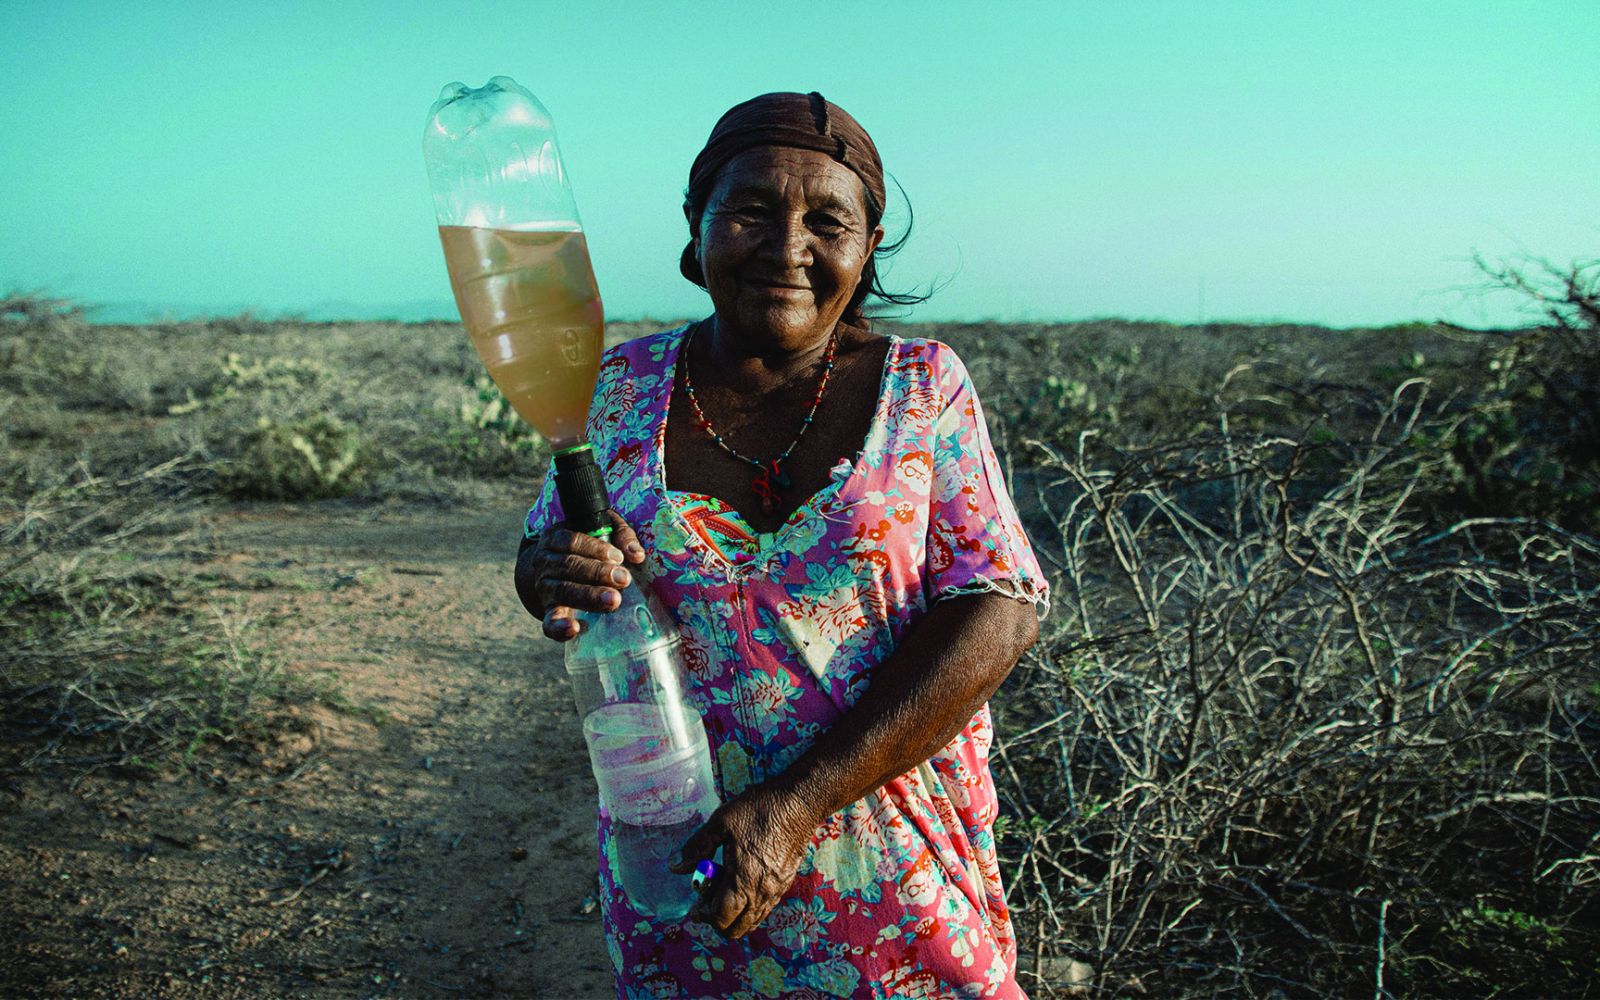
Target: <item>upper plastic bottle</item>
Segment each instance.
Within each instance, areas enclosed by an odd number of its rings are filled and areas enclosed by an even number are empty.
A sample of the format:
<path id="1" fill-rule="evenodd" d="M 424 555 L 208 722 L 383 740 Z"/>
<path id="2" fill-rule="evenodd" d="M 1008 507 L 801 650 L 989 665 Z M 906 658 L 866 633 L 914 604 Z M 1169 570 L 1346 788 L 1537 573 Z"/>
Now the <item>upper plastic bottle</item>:
<path id="1" fill-rule="evenodd" d="M 581 231 L 581 224 L 562 160 L 551 116 L 535 96 L 507 76 L 495 76 L 477 90 L 455 81 L 445 86 L 430 111 L 424 137 L 424 152 L 438 225 L 510 230 Z"/>

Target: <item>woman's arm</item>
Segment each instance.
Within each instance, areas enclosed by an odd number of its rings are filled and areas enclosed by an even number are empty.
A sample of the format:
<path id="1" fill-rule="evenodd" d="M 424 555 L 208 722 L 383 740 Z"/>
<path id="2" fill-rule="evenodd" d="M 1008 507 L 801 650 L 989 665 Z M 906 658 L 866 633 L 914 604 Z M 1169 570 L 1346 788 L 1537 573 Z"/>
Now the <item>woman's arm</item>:
<path id="1" fill-rule="evenodd" d="M 998 594 L 956 596 L 939 602 L 906 635 L 887 660 L 872 669 L 869 689 L 808 751 L 782 772 L 724 804 L 689 840 L 675 869 L 685 873 L 722 847 L 722 869 L 691 915 L 732 937 L 744 936 L 764 919 L 792 883 L 808 842 L 827 817 L 921 764 L 956 737 L 1038 636 L 1033 606 Z"/>

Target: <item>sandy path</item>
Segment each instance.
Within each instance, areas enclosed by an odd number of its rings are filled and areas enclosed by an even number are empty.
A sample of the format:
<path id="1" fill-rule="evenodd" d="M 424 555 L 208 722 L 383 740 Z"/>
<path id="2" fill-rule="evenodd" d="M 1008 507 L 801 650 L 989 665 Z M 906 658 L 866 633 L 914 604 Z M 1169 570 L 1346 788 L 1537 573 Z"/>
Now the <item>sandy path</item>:
<path id="1" fill-rule="evenodd" d="M 257 618 L 248 643 L 267 643 L 291 671 L 327 675 L 333 688 L 366 711 L 311 709 L 273 739 L 226 756 L 213 771 L 148 782 L 97 773 L 67 789 L 61 781 L 27 776 L 0 799 L 0 862 L 8 881 L 0 911 L 0 992 L 132 996 L 610 996 L 610 975 L 594 904 L 593 788 L 556 647 L 541 639 L 509 587 L 517 509 L 462 513 L 433 508 L 284 505 L 207 514 L 208 556 L 183 568 L 215 578 L 215 601 Z"/>

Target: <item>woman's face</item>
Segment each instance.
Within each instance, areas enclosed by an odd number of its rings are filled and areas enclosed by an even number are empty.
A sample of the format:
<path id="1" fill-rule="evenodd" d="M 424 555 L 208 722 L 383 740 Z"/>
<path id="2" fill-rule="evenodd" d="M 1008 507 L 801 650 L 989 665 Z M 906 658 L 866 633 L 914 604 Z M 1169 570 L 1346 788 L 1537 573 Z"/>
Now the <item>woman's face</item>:
<path id="1" fill-rule="evenodd" d="M 719 332 L 736 334 L 752 352 L 803 350 L 825 341 L 857 288 L 863 269 L 884 235 L 882 226 L 869 226 L 864 186 L 852 171 L 821 152 L 780 147 L 757 147 L 737 155 L 722 169 L 705 205 L 694 248 L 717 314 Z"/>

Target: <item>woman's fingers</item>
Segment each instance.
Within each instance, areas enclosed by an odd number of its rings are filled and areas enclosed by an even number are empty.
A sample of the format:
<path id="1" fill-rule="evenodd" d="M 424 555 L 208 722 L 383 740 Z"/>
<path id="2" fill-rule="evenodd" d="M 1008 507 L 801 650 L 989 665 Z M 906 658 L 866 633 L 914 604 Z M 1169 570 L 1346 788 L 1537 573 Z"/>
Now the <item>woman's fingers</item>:
<path id="1" fill-rule="evenodd" d="M 622 551 L 603 540 L 562 528 L 551 531 L 543 544 L 538 577 L 538 596 L 547 608 L 559 605 L 586 611 L 610 611 L 621 603 L 619 590 L 632 582 L 632 574 L 621 565 L 625 557 Z"/>
<path id="2" fill-rule="evenodd" d="M 737 860 L 728 842 L 729 832 L 725 824 L 725 805 L 716 810 L 685 842 L 678 855 L 669 865 L 670 870 L 679 874 L 691 873 L 700 861 L 711 859 L 720 848 L 726 848 L 723 863 L 691 910 L 690 918 L 707 924 L 725 933 L 744 912 L 748 903 L 740 887 Z"/>
<path id="3" fill-rule="evenodd" d="M 767 917 L 780 899 L 786 887 L 774 889 L 764 885 L 757 893 L 750 894 L 748 903 L 739 914 L 722 932 L 729 938 L 741 938 L 757 928 Z"/>
<path id="4" fill-rule="evenodd" d="M 621 600 L 619 590 L 621 585 L 583 584 L 547 577 L 541 583 L 540 595 L 547 607 L 564 606 L 578 610 L 603 612 L 613 610 L 620 605 Z"/>
<path id="5" fill-rule="evenodd" d="M 558 527 L 551 530 L 545 542 L 546 549 L 554 553 L 572 554 L 603 562 L 622 563 L 624 559 L 623 551 L 604 538 L 598 538 L 583 532 L 576 532 L 563 527 Z M 637 539 L 628 528 L 629 538 L 637 545 Z M 617 520 L 627 527 L 618 515 Z"/>
<path id="6" fill-rule="evenodd" d="M 676 858 L 669 863 L 669 871 L 680 874 L 687 874 L 693 872 L 700 861 L 712 859 L 726 837 L 726 833 L 721 820 L 721 809 L 719 808 L 685 841 Z"/>
<path id="7" fill-rule="evenodd" d="M 581 623 L 573 616 L 571 607 L 555 606 L 548 610 L 542 622 L 543 632 L 548 637 L 561 643 L 577 636 L 581 630 Z"/>
<path id="8" fill-rule="evenodd" d="M 729 938 L 741 938 L 757 928 L 781 899 L 793 879 L 792 872 L 787 881 L 762 868 L 740 863 L 741 859 L 729 856 L 734 852 L 725 852 L 725 862 L 711 882 L 706 892 L 692 910 L 690 916 L 711 926 Z"/>
<path id="9" fill-rule="evenodd" d="M 624 587 L 633 580 L 631 573 L 617 562 L 605 561 L 570 553 L 564 554 L 550 553 L 547 576 L 567 582 L 616 588 Z"/>
<path id="10" fill-rule="evenodd" d="M 614 509 L 611 513 L 613 524 L 613 531 L 609 541 L 623 553 L 628 562 L 638 564 L 645 561 L 645 552 L 632 527 Z"/>
<path id="11" fill-rule="evenodd" d="M 754 798 L 748 793 L 724 803 L 685 843 L 679 857 L 671 866 L 675 872 L 690 873 L 699 861 L 712 857 L 720 848 L 722 855 L 720 868 L 691 912 L 691 917 L 706 923 L 730 938 L 742 937 L 760 925 L 793 883 L 796 868 L 811 831 L 792 832 L 767 825 L 769 810 L 758 792 Z"/>
<path id="12" fill-rule="evenodd" d="M 624 565 L 644 563 L 645 553 L 634 531 L 621 516 L 612 511 L 613 531 L 607 538 L 599 538 L 558 525 L 543 532 L 533 547 L 519 554 L 516 579 L 518 595 L 530 610 L 545 609 L 541 624 L 546 637 L 565 642 L 579 634 L 582 627 L 576 611 L 608 612 L 622 605 L 621 590 L 634 583 L 634 576 Z"/>
<path id="13" fill-rule="evenodd" d="M 731 932 L 734 927 L 743 922 L 750 905 L 749 894 L 730 878 L 731 873 L 724 870 L 712 883 L 711 889 L 692 910 L 691 916 L 709 925 L 729 937 L 742 936 Z"/>

